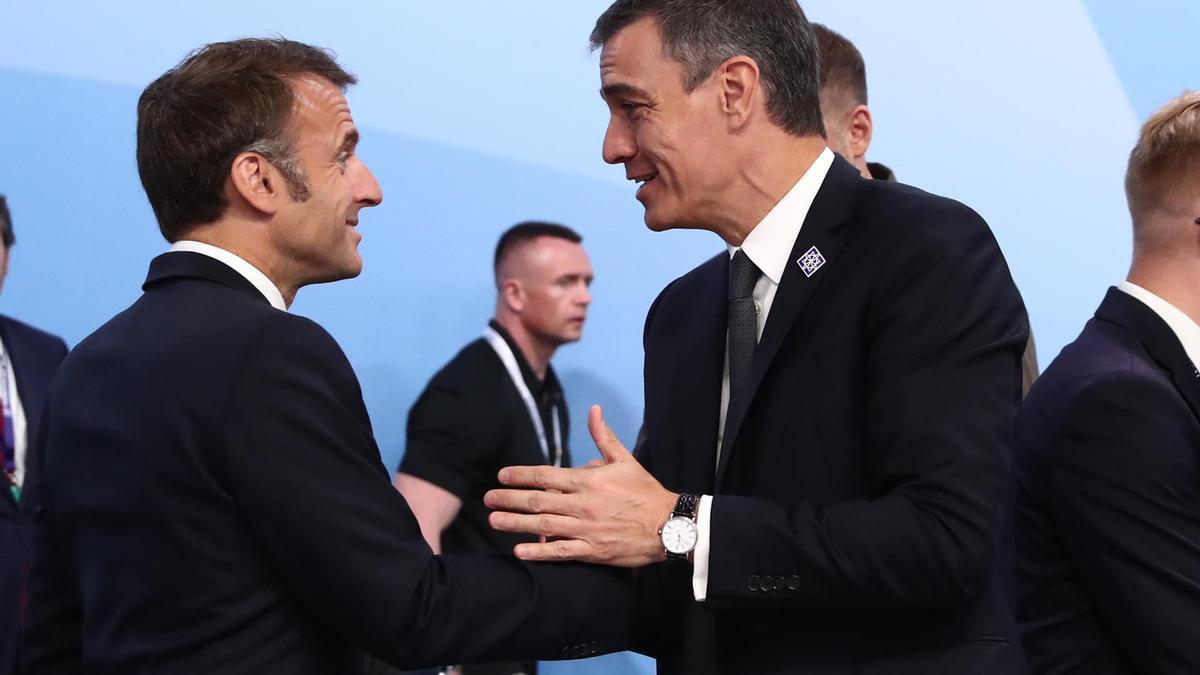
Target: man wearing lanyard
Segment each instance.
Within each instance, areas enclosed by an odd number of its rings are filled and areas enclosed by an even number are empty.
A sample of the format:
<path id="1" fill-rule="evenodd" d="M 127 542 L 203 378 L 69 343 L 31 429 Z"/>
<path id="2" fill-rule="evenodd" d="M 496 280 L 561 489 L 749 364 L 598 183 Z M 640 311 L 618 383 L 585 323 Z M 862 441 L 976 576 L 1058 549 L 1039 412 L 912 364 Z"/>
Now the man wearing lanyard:
<path id="1" fill-rule="evenodd" d="M 497 296 L 495 315 L 481 338 L 467 345 L 433 377 L 409 413 L 406 450 L 395 480 L 420 523 L 423 534 L 435 552 L 461 553 L 476 552 L 511 553 L 515 545 L 532 537 L 499 532 L 489 528 L 483 493 L 497 485 L 496 476 L 499 468 L 512 464 L 569 466 L 568 415 L 562 389 L 550 361 L 559 345 L 580 340 L 590 298 L 591 267 L 579 235 L 565 226 L 541 222 L 523 222 L 507 230 L 498 241 L 494 261 Z M 533 662 L 466 666 L 465 673 L 533 673 Z"/>
<path id="2" fill-rule="evenodd" d="M 36 469 L 27 462 L 29 441 L 34 435 L 48 384 L 67 351 L 62 339 L 0 314 L 0 400 L 1 418 L 0 455 L 3 465 L 3 478 L 0 488 L 0 675 L 16 672 L 16 648 L 23 605 L 22 587 L 28 560 L 28 550 L 21 533 L 30 511 L 21 499 L 24 486 L 32 483 L 31 474 Z M 4 197 L 0 195 L 0 287 L 7 272 L 10 251 L 15 241 L 11 217 Z"/>

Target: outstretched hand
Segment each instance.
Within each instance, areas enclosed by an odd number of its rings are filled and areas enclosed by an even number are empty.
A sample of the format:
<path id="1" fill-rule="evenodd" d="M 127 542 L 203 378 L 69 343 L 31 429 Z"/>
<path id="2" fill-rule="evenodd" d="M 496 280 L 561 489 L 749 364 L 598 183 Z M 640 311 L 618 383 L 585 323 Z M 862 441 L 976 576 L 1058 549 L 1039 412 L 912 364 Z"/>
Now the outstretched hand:
<path id="1" fill-rule="evenodd" d="M 679 496 L 667 490 L 637 462 L 604 421 L 600 406 L 591 406 L 587 425 L 602 458 L 602 464 L 571 469 L 548 466 L 513 466 L 502 469 L 498 475 L 501 483 L 512 489 L 489 490 L 484 499 L 486 505 L 496 511 L 489 515 L 489 523 L 497 530 L 539 535 L 549 541 L 518 544 L 514 555 L 523 560 L 574 560 L 626 567 L 638 567 L 663 560 L 665 556 L 658 531 L 670 514 Z"/>

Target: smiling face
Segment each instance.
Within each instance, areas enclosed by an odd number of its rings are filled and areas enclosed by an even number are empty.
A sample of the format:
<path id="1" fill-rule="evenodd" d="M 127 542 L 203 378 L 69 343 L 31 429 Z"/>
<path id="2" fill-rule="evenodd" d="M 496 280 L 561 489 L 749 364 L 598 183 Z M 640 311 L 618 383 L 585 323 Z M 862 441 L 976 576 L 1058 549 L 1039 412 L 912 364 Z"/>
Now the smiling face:
<path id="1" fill-rule="evenodd" d="M 602 144 L 605 162 L 625 165 L 627 179 L 640 183 L 635 197 L 645 206 L 645 223 L 653 230 L 705 227 L 719 210 L 716 198 L 729 185 L 729 157 L 725 151 L 728 132 L 721 110 L 721 94 L 711 76 L 690 92 L 685 91 L 683 66 L 663 51 L 661 34 L 655 19 L 648 17 L 635 21 L 611 37 L 601 51 L 601 95 L 610 109 L 610 121 Z"/>
<path id="2" fill-rule="evenodd" d="M 368 168 L 355 154 L 358 133 L 347 102 L 340 89 L 325 79 L 310 75 L 296 78 L 293 82 L 295 104 L 288 131 L 296 166 L 307 183 L 308 196 L 299 200 L 290 195 L 279 211 L 272 233 L 272 243 L 282 262 L 280 273 L 298 286 L 355 277 L 361 272 L 362 264 L 357 248 L 362 236 L 355 230 L 361 208 L 378 205 L 382 199 L 381 189 Z"/>

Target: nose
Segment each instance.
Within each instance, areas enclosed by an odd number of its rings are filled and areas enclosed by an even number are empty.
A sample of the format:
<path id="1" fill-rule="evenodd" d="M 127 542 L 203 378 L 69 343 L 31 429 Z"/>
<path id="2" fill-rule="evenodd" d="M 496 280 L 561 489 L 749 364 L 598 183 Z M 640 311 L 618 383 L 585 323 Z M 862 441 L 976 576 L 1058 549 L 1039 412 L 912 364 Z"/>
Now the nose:
<path id="1" fill-rule="evenodd" d="M 590 287 L 586 282 L 581 284 L 581 289 L 577 299 L 579 305 L 585 308 L 589 306 L 592 300 L 590 294 Z"/>
<path id="2" fill-rule="evenodd" d="M 360 160 L 357 162 L 358 168 L 353 183 L 355 200 L 365 208 L 380 205 L 383 199 L 382 189 L 372 173 L 365 163 Z"/>
<path id="3" fill-rule="evenodd" d="M 616 115 L 612 115 L 603 140 L 602 153 L 605 162 L 611 164 L 623 163 L 633 158 L 637 152 L 637 146 L 629 125 Z"/>

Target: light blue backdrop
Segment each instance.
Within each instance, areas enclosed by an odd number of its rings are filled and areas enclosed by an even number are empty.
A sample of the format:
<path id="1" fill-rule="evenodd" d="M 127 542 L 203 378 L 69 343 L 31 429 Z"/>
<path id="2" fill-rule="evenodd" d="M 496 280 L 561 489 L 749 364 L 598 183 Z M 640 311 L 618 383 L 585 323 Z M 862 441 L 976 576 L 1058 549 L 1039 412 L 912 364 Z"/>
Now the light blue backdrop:
<path id="1" fill-rule="evenodd" d="M 405 413 L 429 376 L 462 345 L 480 332 L 493 304 L 489 259 L 497 234 L 515 221 L 532 218 L 562 221 L 582 231 L 597 273 L 586 338 L 557 356 L 575 422 L 571 442 L 581 462 L 594 452 L 582 422 L 587 404 L 601 403 L 618 434 L 631 441 L 641 415 L 640 336 L 645 309 L 664 284 L 721 248 L 715 236 L 692 232 L 649 234 L 622 171 L 599 160 L 606 113 L 599 100 L 596 60 L 585 39 L 606 0 L 469 0 L 455 3 L 290 1 L 178 3 L 135 1 L 112 3 L 49 1 L 5 4 L 0 27 L 0 193 L 8 194 L 19 238 L 0 309 L 77 341 L 136 297 L 149 259 L 164 248 L 137 181 L 133 147 L 135 104 L 141 87 L 205 41 L 273 33 L 333 48 L 362 81 L 349 97 L 364 135 L 361 151 L 385 190 L 385 204 L 363 218 L 365 271 L 359 279 L 302 291 L 294 308 L 325 325 L 344 346 L 362 381 L 385 464 L 394 468 L 403 451 Z M 1200 24 L 1200 5 L 1191 0 L 1014 0 L 1002 3 L 966 3 L 953 0 L 813 1 L 805 3 L 808 14 L 855 40 L 866 57 L 877 132 L 871 158 L 890 163 L 903 181 L 962 200 L 982 213 L 996 232 L 1028 305 L 1044 365 L 1075 335 L 1110 284 L 1122 278 L 1128 264 L 1129 236 L 1121 184 L 1124 164 L 1141 119 L 1167 98 L 1200 85 L 1195 30 Z M 549 673 L 648 671 L 648 661 L 618 654 L 589 662 L 549 666 Z"/>

